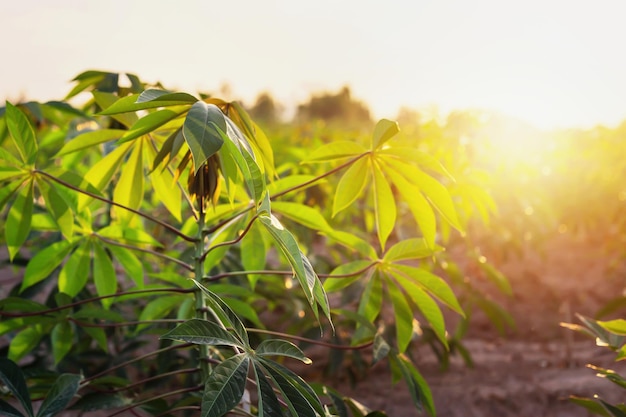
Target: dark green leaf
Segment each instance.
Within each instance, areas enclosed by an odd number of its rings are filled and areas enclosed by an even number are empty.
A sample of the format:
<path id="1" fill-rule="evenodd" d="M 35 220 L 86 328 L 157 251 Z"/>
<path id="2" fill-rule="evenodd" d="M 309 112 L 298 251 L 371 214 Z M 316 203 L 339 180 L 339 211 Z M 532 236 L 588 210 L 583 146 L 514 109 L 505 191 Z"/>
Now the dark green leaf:
<path id="1" fill-rule="evenodd" d="M 256 354 L 260 356 L 282 356 L 296 359 L 306 364 L 311 364 L 312 362 L 302 351 L 302 350 L 292 343 L 287 341 L 276 339 L 266 339 L 260 343 L 256 350 Z"/>
<path id="2" fill-rule="evenodd" d="M 183 135 L 192 153 L 195 171 L 196 173 L 206 161 L 222 147 L 224 141 L 220 132 L 225 133 L 227 128 L 225 116 L 217 106 L 199 101 L 194 103 L 188 113 L 183 126 Z"/>
<path id="3" fill-rule="evenodd" d="M 436 415 L 432 394 L 426 382 L 421 375 L 407 357 L 403 355 L 398 355 L 395 359 L 396 364 L 398 365 L 406 382 L 414 404 L 419 410 L 424 409 L 432 416 Z"/>
<path id="4" fill-rule="evenodd" d="M 22 245 L 25 241 L 31 229 L 31 223 L 33 208 L 33 184 L 31 180 L 22 185 L 18 191 L 12 204 L 7 216 L 5 226 L 5 237 L 9 253 L 10 260 L 13 260 Z"/>
<path id="5" fill-rule="evenodd" d="M 118 393 L 94 392 L 96 393 L 89 393 L 82 395 L 80 399 L 73 404 L 71 408 L 81 410 L 82 412 L 86 412 L 100 410 L 105 410 L 115 408 L 120 408 L 131 403 L 133 401 Z"/>
<path id="6" fill-rule="evenodd" d="M 257 381 L 258 403 L 258 417 L 284 417 L 280 404 L 274 392 L 261 367 L 255 362 L 253 362 L 255 375 Z"/>
<path id="7" fill-rule="evenodd" d="M 244 347 L 238 339 L 226 330 L 215 323 L 206 320 L 196 319 L 191 319 L 181 324 L 174 329 L 161 336 L 161 339 L 168 339 L 177 340 L 197 344 L 235 346 L 244 349 Z"/>
<path id="8" fill-rule="evenodd" d="M 27 116 L 19 109 L 7 101 L 6 104 L 6 111 L 5 115 L 7 127 L 18 150 L 22 161 L 26 164 L 31 164 L 35 162 L 38 148 L 34 130 Z"/>
<path id="9" fill-rule="evenodd" d="M 202 399 L 202 417 L 221 417 L 231 410 L 240 402 L 244 392 L 250 359 L 244 354 L 240 354 L 225 360 L 214 368 L 206 381 L 204 393 Z"/>
<path id="10" fill-rule="evenodd" d="M 2 416 L 9 417 L 24 417 L 24 415 L 18 410 L 6 402 L 0 399 L 0 412 Z"/>
<path id="11" fill-rule="evenodd" d="M 0 379 L 3 383 L 18 400 L 29 416 L 33 417 L 33 412 L 27 385 L 21 370 L 16 363 L 9 359 L 0 357 Z"/>
<path id="12" fill-rule="evenodd" d="M 81 375 L 67 374 L 62 374 L 57 379 L 46 396 L 36 417 L 49 417 L 65 409 L 65 408 L 77 393 L 81 379 Z"/>

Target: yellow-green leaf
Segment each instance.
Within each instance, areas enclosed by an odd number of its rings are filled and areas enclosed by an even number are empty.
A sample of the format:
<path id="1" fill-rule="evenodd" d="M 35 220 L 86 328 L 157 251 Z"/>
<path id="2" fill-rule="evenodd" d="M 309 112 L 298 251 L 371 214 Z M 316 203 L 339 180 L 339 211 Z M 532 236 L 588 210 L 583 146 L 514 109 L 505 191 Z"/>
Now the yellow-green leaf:
<path id="1" fill-rule="evenodd" d="M 354 162 L 342 177 L 337 186 L 333 201 L 333 205 L 332 216 L 334 217 L 336 214 L 352 204 L 362 192 L 364 188 L 368 178 L 369 159 L 364 158 Z"/>
<path id="2" fill-rule="evenodd" d="M 127 162 L 122 169 L 120 177 L 114 191 L 114 201 L 124 206 L 134 209 L 138 209 L 143 200 L 144 192 L 144 186 L 143 159 L 142 155 L 143 143 L 136 144 L 129 157 Z M 127 223 L 133 215 L 130 211 L 116 207 L 115 212 L 117 216 L 123 223 Z"/>
<path id="3" fill-rule="evenodd" d="M 56 269 L 71 250 L 73 246 L 68 240 L 61 240 L 63 241 L 56 242 L 36 253 L 27 265 L 21 287 L 20 292 L 45 279 Z"/>
<path id="4" fill-rule="evenodd" d="M 359 143 L 347 141 L 333 141 L 333 142 L 323 145 L 315 150 L 306 158 L 305 162 L 319 162 L 350 158 L 366 153 L 367 149 Z"/>
<path id="5" fill-rule="evenodd" d="M 398 351 L 401 353 L 405 352 L 413 336 L 413 313 L 403 293 L 396 285 L 394 281 L 387 279 L 387 290 L 393 306 L 395 321 L 397 344 Z"/>
<path id="6" fill-rule="evenodd" d="M 88 242 L 82 242 L 70 256 L 61 270 L 59 274 L 58 283 L 59 291 L 74 297 L 83 289 L 88 279 L 91 260 L 91 256 Z"/>
<path id="7" fill-rule="evenodd" d="M 385 249 L 386 242 L 395 225 L 396 219 L 396 206 L 394 196 L 389 185 L 382 172 L 376 165 L 372 168 L 374 181 L 373 184 L 375 211 L 375 216 L 377 232 L 381 248 Z"/>
<path id="8" fill-rule="evenodd" d="M 397 122 L 384 119 L 382 119 L 376 124 L 372 138 L 371 149 L 374 150 L 380 147 L 391 138 L 397 134 L 400 130 L 398 126 Z"/>
<path id="9" fill-rule="evenodd" d="M 6 218 L 5 231 L 5 237 L 9 253 L 10 260 L 12 260 L 18 252 L 20 248 L 25 241 L 31 229 L 31 223 L 33 208 L 33 182 L 31 180 L 21 186 L 17 193 Z"/>
<path id="10" fill-rule="evenodd" d="M 37 153 L 38 147 L 34 130 L 27 117 L 21 110 L 7 101 L 5 115 L 7 127 L 19 153 L 22 161 L 26 164 L 30 164 L 34 163 Z"/>
<path id="11" fill-rule="evenodd" d="M 74 333 L 71 324 L 67 321 L 61 321 L 54 326 L 51 333 L 52 348 L 55 365 L 59 363 L 70 351 L 74 343 L 73 339 Z"/>
<path id="12" fill-rule="evenodd" d="M 80 134 L 64 145 L 55 156 L 59 157 L 67 154 L 98 145 L 102 143 L 121 138 L 127 130 L 115 129 L 97 129 L 99 130 L 90 131 Z"/>
<path id="13" fill-rule="evenodd" d="M 104 249 L 100 244 L 92 244 L 94 257 L 93 262 L 93 275 L 98 296 L 104 296 L 114 294 L 117 289 L 117 279 L 112 261 Z M 113 298 L 106 298 L 101 300 L 103 305 L 107 310 L 113 302 Z"/>

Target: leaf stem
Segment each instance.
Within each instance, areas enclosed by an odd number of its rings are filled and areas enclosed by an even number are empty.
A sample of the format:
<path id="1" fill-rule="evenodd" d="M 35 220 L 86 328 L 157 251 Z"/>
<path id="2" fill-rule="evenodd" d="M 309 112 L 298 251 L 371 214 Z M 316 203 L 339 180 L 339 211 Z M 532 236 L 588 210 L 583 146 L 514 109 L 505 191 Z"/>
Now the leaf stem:
<path id="1" fill-rule="evenodd" d="M 195 242 L 195 238 L 188 236 L 181 232 L 173 226 L 159 219 L 142 212 L 123 205 L 114 201 L 82 189 L 75 186 L 59 178 L 38 169 L 34 169 L 33 172 L 40 174 L 65 187 L 86 195 L 90 197 L 114 206 L 127 210 L 161 226 L 183 239 L 190 242 Z"/>
<path id="2" fill-rule="evenodd" d="M 192 266 L 183 261 L 158 252 L 154 251 L 150 249 L 146 249 L 126 244 L 109 239 L 103 236 L 96 233 L 92 234 L 104 242 L 111 245 L 117 246 L 128 249 L 150 254 L 175 263 L 190 271 L 194 270 Z"/>
<path id="3" fill-rule="evenodd" d="M 239 235 L 236 239 L 219 243 L 211 247 L 201 255 L 201 261 L 203 261 L 210 252 L 220 247 L 225 246 L 233 245 L 237 243 L 242 240 L 244 236 L 248 233 L 255 220 L 259 217 L 257 213 L 250 221 L 246 227 Z"/>

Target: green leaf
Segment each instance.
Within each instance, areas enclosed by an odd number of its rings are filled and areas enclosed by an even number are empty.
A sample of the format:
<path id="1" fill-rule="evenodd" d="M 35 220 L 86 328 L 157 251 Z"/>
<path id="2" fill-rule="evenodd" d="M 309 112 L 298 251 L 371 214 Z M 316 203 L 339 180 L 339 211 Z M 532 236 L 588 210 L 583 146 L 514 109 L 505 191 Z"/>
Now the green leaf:
<path id="1" fill-rule="evenodd" d="M 250 359 L 244 354 L 239 354 L 225 360 L 214 368 L 206 381 L 205 388 L 202 399 L 202 417 L 221 417 L 234 408 L 240 401 L 244 393 L 249 365 Z"/>
<path id="2" fill-rule="evenodd" d="M 89 411 L 104 410 L 123 407 L 132 403 L 132 399 L 124 397 L 124 396 L 118 393 L 96 392 L 93 393 L 81 394 L 81 398 L 73 404 L 71 408 L 74 409 L 80 410 L 84 413 Z"/>
<path id="3" fill-rule="evenodd" d="M 283 399 L 287 404 L 291 412 L 293 417 L 314 417 L 326 415 L 318 397 L 309 385 L 300 377 L 281 365 L 265 358 L 259 358 L 259 361 L 268 372 L 276 387 L 280 390 L 283 395 Z"/>
<path id="4" fill-rule="evenodd" d="M 396 188 L 404 200 L 409 206 L 409 208 L 415 219 L 423 235 L 426 242 L 430 247 L 434 247 L 436 235 L 436 220 L 435 215 L 429 203 L 421 193 L 417 187 L 411 183 L 394 169 L 386 169 L 385 172 L 390 179 L 395 184 Z"/>
<path id="5" fill-rule="evenodd" d="M 155 170 L 150 173 L 150 182 L 152 185 L 158 201 L 160 201 L 178 222 L 182 222 L 181 206 L 181 190 L 176 184 L 174 177 L 170 171 L 166 169 L 161 170 Z M 151 147 L 147 147 L 149 158 L 153 158 L 153 151 Z"/>
<path id="6" fill-rule="evenodd" d="M 65 264 L 59 273 L 58 282 L 59 291 L 67 294 L 73 297 L 77 296 L 86 284 L 88 279 L 91 260 L 90 248 L 88 242 L 82 242 L 70 256 Z"/>
<path id="7" fill-rule="evenodd" d="M 405 352 L 413 336 L 413 316 L 412 311 L 403 293 L 395 284 L 392 280 L 387 280 L 387 289 L 393 306 L 395 321 L 397 345 L 399 352 Z"/>
<path id="8" fill-rule="evenodd" d="M 84 177 L 93 187 L 99 191 L 103 191 L 123 161 L 126 154 L 134 143 L 125 143 L 116 148 L 110 153 L 100 160 L 88 170 Z M 92 199 L 92 198 L 82 194 L 79 197 L 79 211 L 82 211 Z"/>
<path id="9" fill-rule="evenodd" d="M 191 151 L 193 159 L 195 172 L 197 172 L 206 161 L 222 147 L 224 141 L 220 132 L 226 132 L 227 128 L 225 116 L 217 106 L 199 101 L 192 105 L 183 124 L 183 135 Z"/>
<path id="10" fill-rule="evenodd" d="M 244 347 L 238 339 L 218 324 L 210 321 L 198 319 L 191 319 L 179 325 L 159 338 L 166 339 L 178 340 L 190 343 L 209 345 L 221 345 L 238 347 L 244 349 Z"/>
<path id="11" fill-rule="evenodd" d="M 292 343 L 284 340 L 274 339 L 266 339 L 260 343 L 256 350 L 256 354 L 259 356 L 282 356 L 296 359 L 306 364 L 311 364 L 312 362 L 302 351 L 302 350 Z"/>
<path id="12" fill-rule="evenodd" d="M 504 274 L 498 270 L 492 265 L 485 262 L 479 262 L 480 267 L 486 274 L 489 279 L 498 286 L 499 289 L 505 294 L 511 296 L 513 293 L 511 286 L 508 280 Z"/>
<path id="13" fill-rule="evenodd" d="M 116 140 L 122 137 L 127 131 L 119 129 L 100 129 L 98 130 L 90 131 L 80 134 L 63 146 L 55 156 L 58 157 L 71 153 L 98 145 L 112 140 Z"/>
<path id="14" fill-rule="evenodd" d="M 126 100 L 128 97 L 121 98 L 117 95 L 112 93 L 100 91 L 92 91 L 92 94 L 96 102 L 103 110 L 108 108 L 118 101 Z M 121 114 L 120 113 L 111 115 L 113 119 L 121 123 L 125 127 L 129 128 L 138 120 L 138 116 L 134 113 L 129 113 Z"/>
<path id="15" fill-rule="evenodd" d="M 36 417 L 45 417 L 52 416 L 66 408 L 66 407 L 76 394 L 78 392 L 81 376 L 72 374 L 62 374 L 57 379 L 47 394 Z"/>
<path id="16" fill-rule="evenodd" d="M 172 295 L 168 296 L 162 296 L 148 302 L 144 308 L 143 308 L 139 317 L 139 321 L 150 321 L 164 318 L 174 309 L 182 304 L 182 303 L 187 297 L 183 295 Z M 137 326 L 136 333 L 141 331 L 150 325 L 142 323 Z"/>
<path id="17" fill-rule="evenodd" d="M 42 330 L 39 325 L 34 325 L 34 326 L 23 329 L 11 340 L 9 348 L 8 358 L 16 362 L 18 362 L 25 356 L 38 346 L 39 342 L 43 336 Z"/>
<path id="18" fill-rule="evenodd" d="M 34 130 L 27 116 L 19 109 L 7 101 L 6 104 L 6 111 L 5 115 L 7 127 L 19 153 L 21 160 L 26 164 L 34 164 L 38 149 Z"/>
<path id="19" fill-rule="evenodd" d="M 92 244 L 94 257 L 93 262 L 93 276 L 98 296 L 113 295 L 117 290 L 117 278 L 112 261 L 102 246 L 98 244 Z M 113 298 L 106 298 L 101 300 L 104 307 L 108 309 L 113 302 Z"/>
<path id="20" fill-rule="evenodd" d="M 73 246 L 71 242 L 64 240 L 52 244 L 35 254 L 28 264 L 26 268 L 20 289 L 21 292 L 48 277 L 56 269 L 71 250 Z"/>
<path id="21" fill-rule="evenodd" d="M 379 148 L 391 138 L 397 134 L 400 130 L 398 126 L 397 122 L 391 121 L 386 119 L 382 119 L 376 124 L 372 138 L 371 145 L 372 150 Z"/>
<path id="22" fill-rule="evenodd" d="M 155 107 L 163 107 L 184 104 L 192 104 L 198 101 L 197 98 L 187 93 L 179 92 L 173 93 L 168 91 L 156 89 L 147 89 L 140 94 L 136 101 L 136 104 L 146 103 L 154 106 Z M 141 109 L 150 108 L 148 107 L 144 107 Z"/>
<path id="23" fill-rule="evenodd" d="M 446 331 L 444 317 L 438 305 L 419 285 L 402 275 L 392 273 L 392 275 L 403 288 L 408 296 L 419 309 L 422 313 L 443 345 L 448 349 L 448 344 L 446 336 Z"/>
<path id="24" fill-rule="evenodd" d="M 375 271 L 368 282 L 362 295 L 360 300 L 358 312 L 365 317 L 372 324 L 381 311 L 383 298 L 383 290 L 382 279 L 379 272 Z"/>
<path id="25" fill-rule="evenodd" d="M 258 404 L 258 417 L 284 417 L 279 401 L 264 373 L 262 367 L 253 361 L 253 368 L 257 382 Z"/>
<path id="26" fill-rule="evenodd" d="M 143 157 L 143 143 L 138 143 L 134 148 L 127 162 L 122 171 L 118 182 L 114 191 L 114 201 L 127 207 L 137 210 L 143 201 L 144 192 Z M 126 223 L 135 215 L 127 210 L 115 207 L 115 211 L 122 222 Z"/>
<path id="27" fill-rule="evenodd" d="M 626 320 L 622 319 L 614 319 L 616 320 L 602 321 L 596 321 L 599 325 L 608 331 L 614 333 L 618 335 L 626 336 Z"/>
<path id="28" fill-rule="evenodd" d="M 29 416 L 33 417 L 33 412 L 29 394 L 25 379 L 21 370 L 17 364 L 11 360 L 7 358 L 0 357 L 0 379 L 2 382 L 18 400 Z"/>
<path id="29" fill-rule="evenodd" d="M 368 273 L 369 269 L 368 270 L 352 277 L 347 276 L 336 278 L 330 277 L 325 280 L 324 285 L 324 289 L 328 292 L 333 292 L 338 291 L 350 285 L 360 279 L 363 274 Z M 329 275 L 351 275 L 363 270 L 368 267 L 373 265 L 372 261 L 366 260 L 360 260 L 358 261 L 354 261 L 342 264 L 333 270 Z"/>
<path id="30" fill-rule="evenodd" d="M 178 117 L 187 111 L 187 106 L 181 106 L 171 109 L 163 109 L 149 114 L 136 121 L 118 142 L 121 144 L 136 139 L 153 131 Z"/>
<path id="31" fill-rule="evenodd" d="M 605 409 L 602 404 L 592 399 L 588 398 L 578 397 L 574 396 L 570 396 L 569 400 L 577 405 L 585 408 L 594 414 L 606 417 L 612 417 Z"/>
<path id="32" fill-rule="evenodd" d="M 407 357 L 402 354 L 396 357 L 394 361 L 399 367 L 406 382 L 411 396 L 415 405 L 419 410 L 424 409 L 432 416 L 436 415 L 432 394 L 426 382 L 421 375 Z"/>
<path id="33" fill-rule="evenodd" d="M 232 327 L 241 342 L 247 347 L 249 346 L 249 340 L 247 332 L 243 324 L 239 318 L 229 306 L 225 304 L 219 296 L 208 289 L 196 280 L 193 280 L 194 284 L 200 289 L 206 298 L 207 306 L 213 310 L 213 312 L 225 327 Z"/>
<path id="34" fill-rule="evenodd" d="M 33 209 L 33 181 L 28 181 L 19 189 L 7 216 L 5 226 L 5 237 L 9 253 L 9 258 L 12 261 L 22 245 L 26 240 L 31 229 L 31 221 Z"/>
<path id="35" fill-rule="evenodd" d="M 334 141 L 320 147 L 311 153 L 305 160 L 307 162 L 317 162 L 330 161 L 340 159 L 344 159 L 361 155 L 367 152 L 367 149 L 359 143 L 347 141 Z"/>
<path id="36" fill-rule="evenodd" d="M 391 268 L 391 272 L 401 275 L 411 280 L 419 285 L 446 305 L 454 311 L 464 317 L 464 313 L 458 302 L 453 292 L 447 283 L 441 278 L 421 268 L 414 267 L 403 265 L 394 264 Z"/>
<path id="37" fill-rule="evenodd" d="M 117 246 L 108 244 L 105 244 L 107 248 L 111 252 L 114 259 L 119 262 L 126 272 L 128 277 L 130 277 L 138 288 L 144 288 L 144 275 L 143 266 L 141 262 L 131 250 Z"/>
<path id="38" fill-rule="evenodd" d="M 70 351 L 74 343 L 73 339 L 74 333 L 72 327 L 68 321 L 61 321 L 54 326 L 51 333 L 52 348 L 55 366 L 57 365 Z"/>
<path id="39" fill-rule="evenodd" d="M 74 215 L 64 198 L 59 193 L 55 187 L 44 181 L 39 181 L 39 186 L 46 204 L 47 211 L 51 214 L 63 236 L 67 239 L 71 239 L 73 235 L 74 223 Z"/>
<path id="40" fill-rule="evenodd" d="M 337 230 L 333 230 L 333 231 L 326 233 L 328 237 L 334 240 L 338 243 L 342 245 L 351 250 L 357 251 L 361 255 L 370 259 L 376 259 L 377 255 L 376 250 L 365 240 L 351 233 Z"/>
<path id="41" fill-rule="evenodd" d="M 377 233 L 381 247 L 384 250 L 386 242 L 395 225 L 396 219 L 396 206 L 394 196 L 388 183 L 381 170 L 377 167 L 373 167 L 373 178 L 374 204 Z"/>
<path id="42" fill-rule="evenodd" d="M 0 414 L 6 417 L 24 417 L 24 415 L 18 410 L 3 400 L 0 399 Z"/>
<path id="43" fill-rule="evenodd" d="M 447 222 L 462 233 L 463 229 L 459 222 L 454 204 L 447 189 L 435 179 L 431 177 L 419 170 L 415 170 L 412 177 L 413 180 L 423 192 L 429 200 Z"/>
<path id="44" fill-rule="evenodd" d="M 265 268 L 266 260 L 267 248 L 261 232 L 259 224 L 255 222 L 241 242 L 241 260 L 245 270 L 250 271 L 261 270 Z M 260 275 L 247 274 L 252 289 L 254 289 L 257 281 L 263 277 Z"/>
<path id="45" fill-rule="evenodd" d="M 0 181 L 4 181 L 4 180 L 13 178 L 19 176 L 24 176 L 24 171 L 19 168 L 12 167 L 8 166 L 0 166 Z"/>
<path id="46" fill-rule="evenodd" d="M 416 147 L 408 147 L 394 146 L 383 149 L 380 149 L 377 153 L 386 157 L 388 155 L 394 159 L 417 163 L 420 169 L 425 168 L 432 172 L 435 172 L 443 175 L 454 182 L 454 178 L 438 160 L 431 155 L 423 151 L 418 150 Z"/>
<path id="47" fill-rule="evenodd" d="M 440 246 L 435 244 L 434 247 L 429 246 L 423 238 L 410 238 L 402 240 L 391 247 L 389 249 L 384 255 L 383 260 L 387 262 L 393 262 L 414 259 L 419 259 L 431 256 L 444 249 Z"/>
<path id="48" fill-rule="evenodd" d="M 323 232 L 330 232 L 333 230 L 320 212 L 314 208 L 300 203 L 277 201 L 272 201 L 272 211 L 280 214 L 286 217 L 311 229 Z"/>
<path id="49" fill-rule="evenodd" d="M 351 165 L 339 181 L 334 196 L 332 214 L 333 218 L 336 214 L 352 204 L 362 192 L 368 179 L 369 160 L 365 158 L 362 158 Z"/>

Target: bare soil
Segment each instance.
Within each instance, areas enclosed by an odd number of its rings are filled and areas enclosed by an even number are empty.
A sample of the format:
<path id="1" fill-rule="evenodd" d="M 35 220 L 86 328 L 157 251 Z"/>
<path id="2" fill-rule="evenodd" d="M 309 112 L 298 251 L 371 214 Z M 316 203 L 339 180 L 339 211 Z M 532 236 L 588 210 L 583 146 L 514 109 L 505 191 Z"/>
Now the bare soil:
<path id="1" fill-rule="evenodd" d="M 454 357 L 448 371 L 442 371 L 435 356 L 427 346 L 421 346 L 413 353 L 420 371 L 430 385 L 439 417 L 533 417 L 590 416 L 587 411 L 568 400 L 570 395 L 589 397 L 596 395 L 612 403 L 624 402 L 624 391 L 606 379 L 597 377 L 586 365 L 590 363 L 625 373 L 625 368 L 608 349 L 597 347 L 592 339 L 559 326 L 560 322 L 577 323 L 576 312 L 591 317 L 609 300 L 622 294 L 625 278 L 623 257 L 606 255 L 603 245 L 593 244 L 581 236 L 575 238 L 566 234 L 551 237 L 539 251 L 531 244 L 521 253 L 506 259 L 497 259 L 497 253 L 492 254 L 501 271 L 505 273 L 513 285 L 514 295 L 508 298 L 492 290 L 492 296 L 502 303 L 516 320 L 516 329 L 500 336 L 485 316 L 478 314 L 473 317 L 470 331 L 464 341 L 473 358 L 474 367 L 468 368 L 458 356 Z M 377 364 L 372 375 L 353 386 L 346 386 L 342 392 L 362 402 L 372 409 L 386 410 L 389 416 L 405 416 L 418 415 L 402 382 L 392 388 L 388 370 Z"/>

